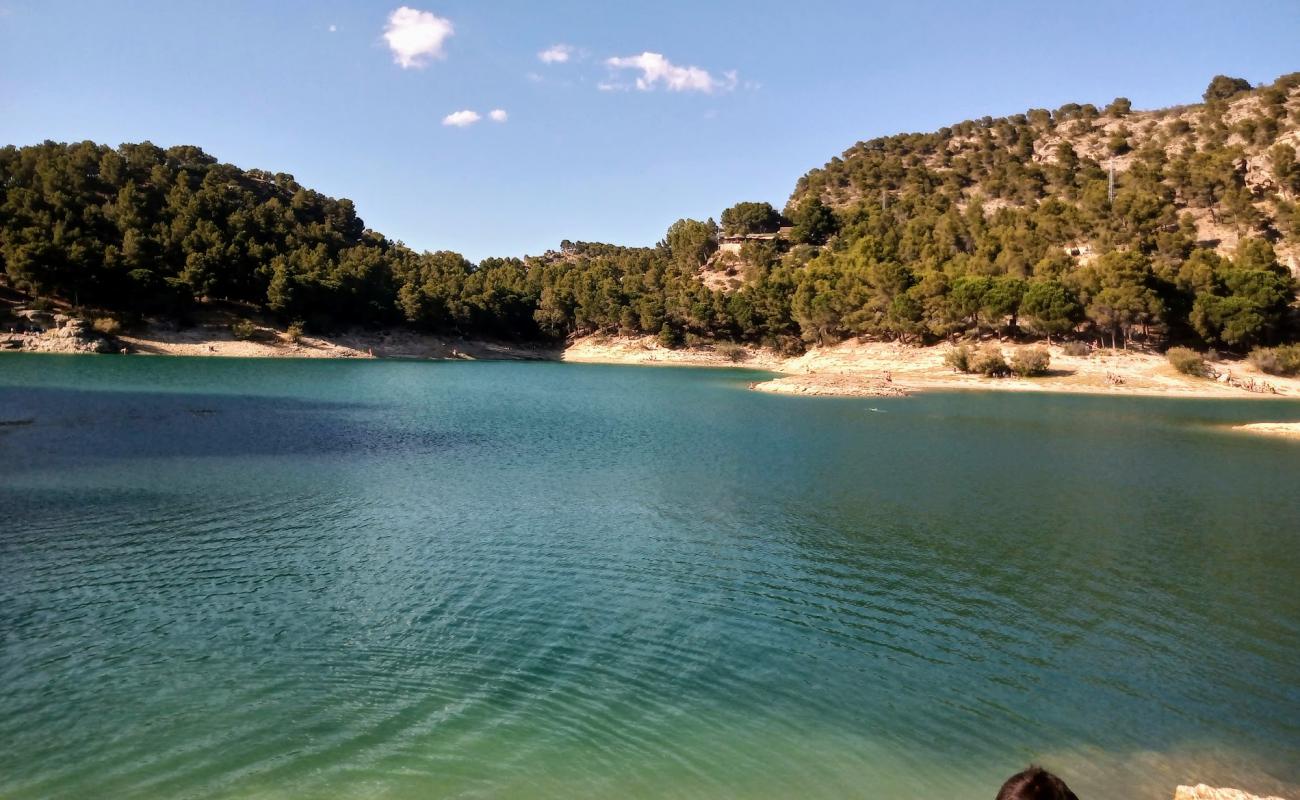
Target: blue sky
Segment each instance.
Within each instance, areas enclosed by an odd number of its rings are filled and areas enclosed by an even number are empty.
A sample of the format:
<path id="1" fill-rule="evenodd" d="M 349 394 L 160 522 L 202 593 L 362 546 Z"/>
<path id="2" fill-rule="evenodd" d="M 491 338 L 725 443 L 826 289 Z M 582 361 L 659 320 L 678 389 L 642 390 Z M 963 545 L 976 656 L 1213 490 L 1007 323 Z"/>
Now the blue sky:
<path id="1" fill-rule="evenodd" d="M 1197 101 L 1210 77 L 1221 72 L 1261 82 L 1300 68 L 1300 0 L 1245 2 L 805 2 L 492 2 L 488 0 L 407 0 L 403 3 L 287 0 L 67 2 L 59 0 L 0 0 L 0 143 L 29 144 L 46 139 L 198 145 L 225 162 L 294 174 L 306 186 L 354 200 L 367 225 L 419 249 L 455 249 L 472 258 L 542 252 L 567 239 L 652 245 L 678 217 L 711 217 L 738 200 L 767 200 L 781 207 L 799 176 L 861 139 L 903 131 L 928 131 L 963 119 L 1128 96 L 1139 109 Z M 448 115 L 469 110 L 481 118 L 463 127 L 443 124 Z M 538 58 L 556 44 L 569 46 L 567 62 Z M 503 123 L 488 117 L 494 108 L 507 112 Z"/>

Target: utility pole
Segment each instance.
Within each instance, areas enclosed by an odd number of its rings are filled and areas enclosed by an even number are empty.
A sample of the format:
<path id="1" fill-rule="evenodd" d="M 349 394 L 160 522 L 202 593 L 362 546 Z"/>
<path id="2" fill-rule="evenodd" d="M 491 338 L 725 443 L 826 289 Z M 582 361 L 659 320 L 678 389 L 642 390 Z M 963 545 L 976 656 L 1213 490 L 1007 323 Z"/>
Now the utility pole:
<path id="1" fill-rule="evenodd" d="M 1108 196 L 1108 202 L 1113 204 L 1115 196 L 1115 176 L 1114 159 L 1112 158 L 1109 162 Z"/>

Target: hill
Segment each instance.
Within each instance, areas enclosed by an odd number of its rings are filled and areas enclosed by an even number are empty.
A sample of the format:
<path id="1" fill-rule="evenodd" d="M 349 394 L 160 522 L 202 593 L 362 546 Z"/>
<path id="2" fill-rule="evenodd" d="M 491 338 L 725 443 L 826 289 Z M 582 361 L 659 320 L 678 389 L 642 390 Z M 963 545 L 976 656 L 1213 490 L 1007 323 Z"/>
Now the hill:
<path id="1" fill-rule="evenodd" d="M 904 134 L 862 142 L 800 179 L 783 214 L 765 203 L 738 203 L 714 221 L 679 220 L 652 249 L 565 241 L 559 250 L 526 258 L 492 258 L 475 265 L 452 251 L 418 253 L 367 228 L 349 201 L 330 198 L 299 185 L 292 176 L 226 165 L 194 146 L 55 144 L 0 149 L 0 254 L 7 286 L 35 305 L 63 304 L 126 329 L 147 318 L 189 319 L 219 304 L 310 331 L 335 332 L 355 327 L 404 327 L 438 334 L 540 341 L 593 333 L 654 334 L 665 345 L 731 339 L 791 353 L 856 337 L 925 342 L 969 336 L 1088 338 L 1112 345 L 1181 343 L 1236 350 L 1295 339 L 1294 299 L 1300 225 L 1300 172 L 1295 156 L 1300 116 L 1299 72 L 1258 88 L 1220 75 L 1199 105 L 1137 112 L 1121 97 L 1101 109 L 1085 104 L 959 123 L 929 134 Z"/>
<path id="2" fill-rule="evenodd" d="M 1292 271 L 1300 268 L 1294 203 L 1300 190 L 1293 152 L 1300 143 L 1300 119 L 1296 115 L 1300 72 L 1254 90 L 1220 77 L 1203 104 L 1135 112 L 1126 98 L 1117 98 L 1101 110 L 1092 105 L 1067 104 L 1056 110 L 1030 109 L 1023 114 L 963 122 L 930 134 L 904 134 L 859 143 L 824 166 L 801 178 L 789 204 L 794 207 L 813 195 L 842 211 L 862 202 L 885 202 L 906 192 L 943 197 L 961 208 L 979 200 L 987 214 L 1005 207 L 1020 209 L 1054 198 L 1093 212 L 1076 233 L 1091 240 L 1134 240 L 1107 224 L 1107 210 L 1131 226 L 1141 204 L 1158 205 L 1141 211 L 1167 224 L 1188 212 L 1196 226 L 1197 243 L 1229 256 L 1242 237 L 1261 236 L 1273 242 Z M 1113 209 L 1105 209 L 1108 172 L 1113 168 L 1117 185 Z"/>
<path id="3" fill-rule="evenodd" d="M 778 260 L 799 269 L 791 312 L 805 341 L 827 343 L 858 335 L 927 339 L 982 332 L 1100 335 L 1111 342 L 1182 340 L 1233 349 L 1294 335 L 1288 327 L 1300 256 L 1300 173 L 1294 153 L 1300 142 L 1300 74 L 1291 74 L 1261 88 L 1219 76 L 1207 90 L 1204 104 L 1137 112 L 1121 97 L 1104 107 L 1074 104 L 1005 117 L 967 121 L 927 134 L 903 134 L 861 142 L 800 179 L 786 207 L 792 245 Z M 718 259 L 712 264 L 762 281 L 780 248 L 755 238 L 742 258 Z M 833 211 L 832 234 L 808 235 L 826 209 Z"/>

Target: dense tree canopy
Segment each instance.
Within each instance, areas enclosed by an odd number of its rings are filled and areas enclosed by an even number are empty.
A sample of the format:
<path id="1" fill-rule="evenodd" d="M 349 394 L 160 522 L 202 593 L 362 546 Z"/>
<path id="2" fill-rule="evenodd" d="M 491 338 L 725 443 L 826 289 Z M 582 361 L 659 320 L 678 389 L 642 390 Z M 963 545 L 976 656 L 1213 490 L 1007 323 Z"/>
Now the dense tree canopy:
<path id="1" fill-rule="evenodd" d="M 723 231 L 729 235 L 739 234 L 770 233 L 778 230 L 782 222 L 782 216 L 767 202 L 741 202 L 721 212 L 721 220 Z"/>
<path id="2" fill-rule="evenodd" d="M 95 309 L 178 316 L 210 300 L 245 303 L 316 330 L 395 324 L 454 334 L 532 339 L 599 332 L 653 335 L 668 343 L 727 338 L 790 350 L 858 335 L 927 342 L 962 335 L 1089 337 L 1117 346 L 1141 338 L 1241 349 L 1295 338 L 1295 281 L 1276 253 L 1300 243 L 1300 175 L 1293 146 L 1280 139 L 1300 122 L 1300 73 L 1255 91 L 1227 78 L 1213 82 L 1215 103 L 1168 112 L 1135 112 L 1119 97 L 1102 112 L 1088 104 L 964 122 L 930 134 L 905 134 L 863 142 L 800 180 L 786 208 L 793 227 L 772 241 L 749 241 L 736 254 L 719 252 L 720 234 L 773 233 L 786 221 L 768 202 L 739 202 L 714 221 L 678 220 L 651 249 L 565 241 L 559 253 L 471 262 L 451 251 L 418 253 L 365 227 L 349 200 L 332 199 L 299 185 L 293 177 L 221 164 L 197 147 L 160 148 L 146 142 L 113 148 L 88 142 L 0 148 L 0 265 L 11 287 Z M 1232 250 L 1203 239 L 1207 224 L 1241 242 Z M 1102 160 L 1123 159 L 1112 199 Z M 737 277 L 725 286 L 704 276 L 724 267 Z"/>
<path id="3" fill-rule="evenodd" d="M 839 230 L 839 224 L 832 209 L 818 197 L 814 196 L 807 198 L 797 206 L 791 215 L 793 226 L 791 238 L 794 242 L 817 245 L 823 244 Z"/>
<path id="4" fill-rule="evenodd" d="M 1300 123 L 1300 73 L 1257 91 L 1264 117 L 1227 113 L 1227 105 L 1182 109 L 1167 123 L 1159 111 L 1138 121 L 1124 97 L 1105 109 L 1112 122 L 1099 128 L 1095 109 L 1074 104 L 997 119 L 970 120 L 932 134 L 905 134 L 861 143 L 801 179 L 789 207 L 800 210 L 816 197 L 836 209 L 839 234 L 812 260 L 793 305 L 806 341 L 860 334 L 908 337 L 990 332 L 1046 335 L 1091 334 L 1116 345 L 1138 336 L 1157 341 L 1173 337 L 1236 348 L 1293 336 L 1295 281 L 1277 261 L 1272 243 L 1294 247 L 1300 238 L 1293 188 L 1300 188 L 1293 147 L 1275 141 L 1282 129 Z M 1203 241 L 1191 212 L 1243 241 L 1236 254 L 1210 264 L 1217 241 Z M 861 285 L 874 262 L 904 265 L 909 277 L 880 296 Z M 1101 157 L 1126 156 L 1112 201 Z M 1251 161 L 1270 171 L 1274 186 L 1247 181 Z M 1242 87 L 1218 81 L 1220 94 L 1235 98 Z M 1023 281 L 996 286 L 998 278 Z M 1187 280 L 1189 269 L 1204 279 Z"/>

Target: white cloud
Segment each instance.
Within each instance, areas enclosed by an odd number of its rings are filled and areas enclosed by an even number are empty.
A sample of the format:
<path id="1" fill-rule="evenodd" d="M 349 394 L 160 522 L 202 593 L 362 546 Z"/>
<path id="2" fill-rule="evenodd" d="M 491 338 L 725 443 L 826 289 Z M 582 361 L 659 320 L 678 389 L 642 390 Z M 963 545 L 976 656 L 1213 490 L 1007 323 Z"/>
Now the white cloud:
<path id="1" fill-rule="evenodd" d="M 475 111 L 466 109 L 454 112 L 446 116 L 442 121 L 443 126 L 465 127 L 469 126 L 477 122 L 481 119 L 481 115 Z"/>
<path id="2" fill-rule="evenodd" d="M 332 33 L 337 32 L 338 28 L 336 24 L 330 24 L 328 27 L 328 31 Z"/>
<path id="3" fill-rule="evenodd" d="M 605 63 L 613 69 L 635 69 L 642 73 L 635 80 L 636 89 L 648 91 L 661 84 L 670 91 L 697 91 L 707 93 L 718 91 L 728 91 L 735 88 L 739 78 L 735 71 L 725 72 L 722 81 L 700 67 L 674 65 L 660 53 L 644 52 L 636 56 L 608 58 Z M 613 83 L 605 83 L 598 88 L 608 89 L 624 88 Z"/>
<path id="4" fill-rule="evenodd" d="M 404 68 L 424 67 L 430 59 L 439 59 L 445 56 L 443 48 L 445 41 L 455 32 L 451 22 L 432 13 L 403 6 L 390 13 L 384 33 L 384 38 L 393 54 L 395 62 Z"/>
<path id="5" fill-rule="evenodd" d="M 575 50 L 571 45 L 563 44 L 557 44 L 538 53 L 538 59 L 547 64 L 568 62 L 574 54 Z"/>
<path id="6" fill-rule="evenodd" d="M 489 117 L 493 122 L 503 123 L 508 120 L 508 113 L 503 109 L 494 109 L 489 112 Z"/>

